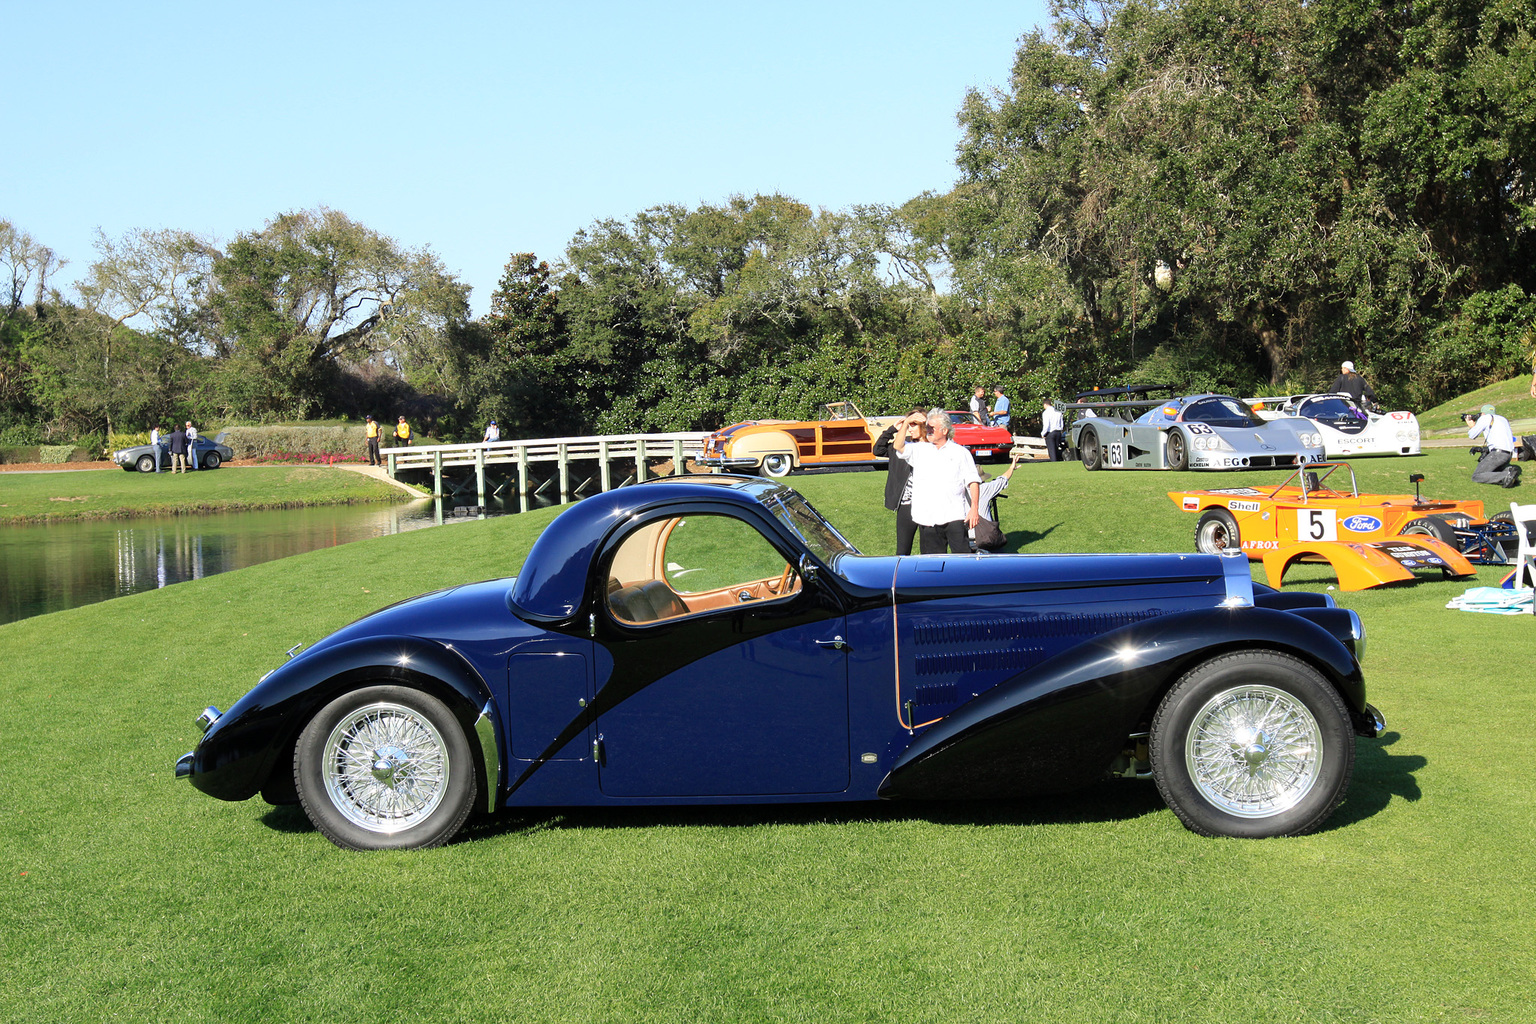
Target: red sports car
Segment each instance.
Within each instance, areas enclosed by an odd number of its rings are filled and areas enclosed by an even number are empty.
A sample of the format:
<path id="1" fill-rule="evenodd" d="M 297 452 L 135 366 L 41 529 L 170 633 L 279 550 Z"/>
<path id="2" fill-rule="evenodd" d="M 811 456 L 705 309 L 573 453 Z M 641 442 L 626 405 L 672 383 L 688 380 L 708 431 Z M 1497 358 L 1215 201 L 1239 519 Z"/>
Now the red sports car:
<path id="1" fill-rule="evenodd" d="M 947 412 L 954 425 L 953 439 L 971 452 L 974 458 L 978 460 L 993 458 L 1000 460 L 1007 459 L 1014 443 L 1011 431 L 1006 427 L 983 424 L 973 412 L 952 410 Z"/>

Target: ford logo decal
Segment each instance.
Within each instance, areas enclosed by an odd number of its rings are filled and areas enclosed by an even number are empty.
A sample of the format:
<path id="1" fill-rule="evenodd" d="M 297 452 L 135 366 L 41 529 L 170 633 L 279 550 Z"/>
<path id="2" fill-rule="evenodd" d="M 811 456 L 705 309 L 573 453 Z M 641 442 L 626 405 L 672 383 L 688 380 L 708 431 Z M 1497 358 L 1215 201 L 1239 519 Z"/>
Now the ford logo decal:
<path id="1" fill-rule="evenodd" d="M 1354 532 L 1365 533 L 1377 531 L 1382 527 L 1382 521 L 1374 516 L 1360 514 L 1347 517 L 1343 522 L 1345 529 Z"/>

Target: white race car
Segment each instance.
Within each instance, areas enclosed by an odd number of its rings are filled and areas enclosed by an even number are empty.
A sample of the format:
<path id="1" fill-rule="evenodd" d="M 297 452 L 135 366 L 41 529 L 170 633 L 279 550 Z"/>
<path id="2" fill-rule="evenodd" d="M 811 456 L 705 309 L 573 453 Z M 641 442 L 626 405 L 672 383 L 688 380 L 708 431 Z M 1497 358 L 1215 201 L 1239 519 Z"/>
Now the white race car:
<path id="1" fill-rule="evenodd" d="M 1415 415 L 1406 411 L 1378 412 L 1368 411 L 1346 393 L 1306 394 L 1248 399 L 1260 417 L 1268 419 L 1297 415 L 1313 421 L 1324 439 L 1327 458 L 1331 459 L 1349 456 L 1376 455 L 1415 455 L 1420 453 L 1420 428 Z"/>

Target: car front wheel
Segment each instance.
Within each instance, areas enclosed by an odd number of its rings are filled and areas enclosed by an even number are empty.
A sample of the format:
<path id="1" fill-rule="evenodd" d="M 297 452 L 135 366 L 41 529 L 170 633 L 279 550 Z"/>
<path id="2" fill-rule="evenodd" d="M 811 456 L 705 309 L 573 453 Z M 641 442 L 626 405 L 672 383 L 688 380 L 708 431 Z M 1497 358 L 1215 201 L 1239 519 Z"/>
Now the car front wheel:
<path id="1" fill-rule="evenodd" d="M 217 451 L 209 451 L 202 457 L 201 468 L 206 469 L 217 469 L 222 463 L 222 459 Z"/>
<path id="2" fill-rule="evenodd" d="M 1239 528 L 1235 519 L 1227 510 L 1212 508 L 1203 513 L 1197 524 L 1195 539 L 1197 551 L 1210 554 L 1218 554 L 1227 549 L 1241 549 L 1241 544 Z"/>
<path id="3" fill-rule="evenodd" d="M 1177 471 L 1183 471 L 1189 469 L 1188 441 L 1182 432 L 1178 430 L 1170 430 L 1166 436 L 1167 462 L 1168 468 Z"/>
<path id="4" fill-rule="evenodd" d="M 150 473 L 154 472 L 155 466 L 155 458 L 149 455 L 143 455 L 137 460 L 136 465 L 137 470 L 142 473 Z"/>
<path id="5" fill-rule="evenodd" d="M 443 702 L 406 686 L 373 686 L 343 694 L 318 713 L 302 731 L 295 753 L 294 778 L 302 806 L 315 827 L 338 846 L 356 850 L 424 848 L 445 843 L 459 830 L 473 808 L 477 785 L 469 743 L 460 725 Z"/>
<path id="6" fill-rule="evenodd" d="M 1095 471 L 1103 468 L 1103 453 L 1095 430 L 1091 427 L 1084 427 L 1079 439 L 1078 447 L 1082 464 L 1086 470 Z"/>
<path id="7" fill-rule="evenodd" d="M 793 459 L 789 454 L 777 453 L 764 456 L 762 460 L 761 467 L 763 474 L 768 477 L 778 479 L 788 477 L 793 467 Z"/>
<path id="8" fill-rule="evenodd" d="M 1168 805 L 1190 830 L 1202 835 L 1247 838 L 1302 835 L 1315 830 L 1325 822 L 1345 796 L 1354 765 L 1354 737 L 1347 708 L 1335 688 L 1313 668 L 1289 654 L 1251 649 L 1214 658 L 1188 672 L 1163 699 L 1151 724 L 1150 755 L 1155 782 Z"/>

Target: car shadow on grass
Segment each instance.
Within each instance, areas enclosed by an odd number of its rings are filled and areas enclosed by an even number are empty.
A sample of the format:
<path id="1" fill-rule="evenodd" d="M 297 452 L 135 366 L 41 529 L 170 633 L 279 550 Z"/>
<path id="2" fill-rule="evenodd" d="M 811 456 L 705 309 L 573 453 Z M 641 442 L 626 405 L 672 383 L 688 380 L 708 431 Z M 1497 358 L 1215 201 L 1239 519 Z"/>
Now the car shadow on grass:
<path id="1" fill-rule="evenodd" d="M 1357 740 L 1355 769 L 1351 785 L 1344 801 L 1321 830 L 1329 831 L 1349 826 L 1371 817 L 1387 807 L 1394 797 L 1411 802 L 1419 800 L 1422 794 L 1414 773 L 1428 765 L 1427 758 L 1417 753 L 1395 753 L 1388 749 L 1402 740 L 1401 733 L 1389 731 L 1377 738 Z"/>
<path id="2" fill-rule="evenodd" d="M 957 826 L 1085 824 L 1125 821 L 1161 812 L 1164 805 L 1151 781 L 1108 781 L 1073 793 L 1038 797 L 1025 800 L 879 801 L 815 804 L 777 804 L 513 809 L 473 818 L 460 834 L 460 841 L 561 829 L 721 828 L 916 822 Z"/>

